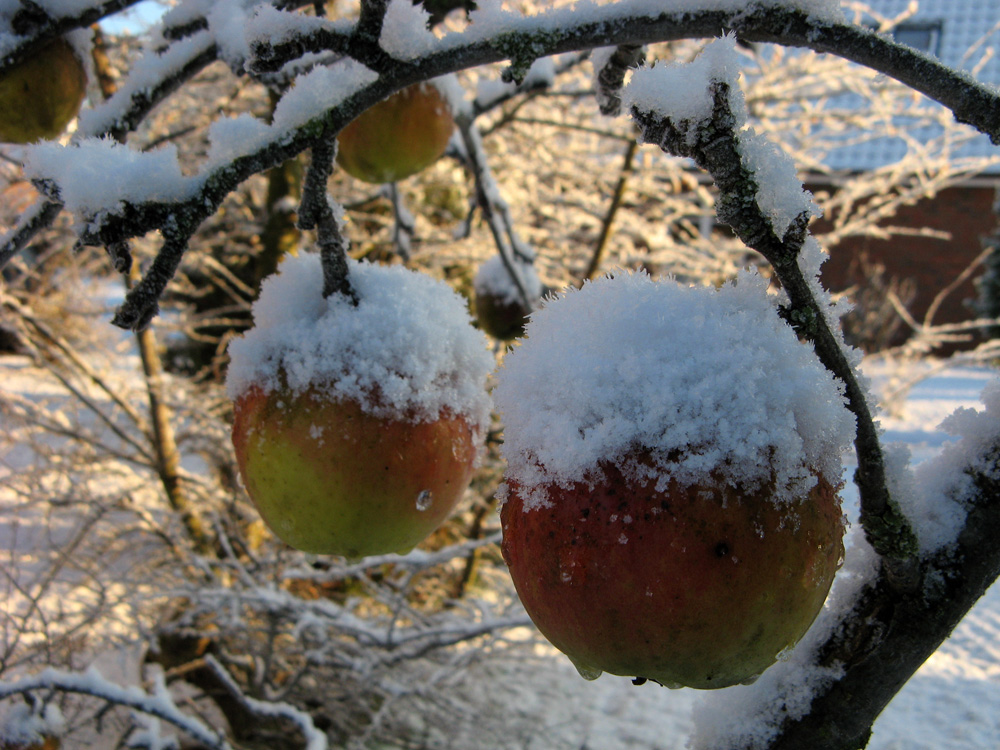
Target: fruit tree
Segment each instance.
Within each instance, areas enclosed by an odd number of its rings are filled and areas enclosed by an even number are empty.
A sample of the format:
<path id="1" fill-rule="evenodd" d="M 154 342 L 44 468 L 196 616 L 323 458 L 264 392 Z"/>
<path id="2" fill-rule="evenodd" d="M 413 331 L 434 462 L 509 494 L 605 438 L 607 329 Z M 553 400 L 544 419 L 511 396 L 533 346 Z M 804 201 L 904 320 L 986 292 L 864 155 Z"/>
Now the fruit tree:
<path id="1" fill-rule="evenodd" d="M 604 673 L 711 691 L 695 722 L 690 747 L 852 750 L 865 746 L 876 718 L 1000 574 L 1000 385 L 986 388 L 982 411 L 960 410 L 947 423 L 957 441 L 917 469 L 881 441 L 877 406 L 839 323 L 848 306 L 822 286 L 823 238 L 811 230 L 832 198 L 805 191 L 799 172 L 822 163 L 808 139 L 870 136 L 864 103 L 824 132 L 816 120 L 859 70 L 876 101 L 883 85 L 902 101 L 929 100 L 965 140 L 984 135 L 1000 147 L 1000 91 L 892 39 L 879 24 L 834 0 L 607 0 L 603 2 L 180 0 L 111 65 L 97 23 L 135 4 L 126 0 L 0 0 L 0 133 L 8 160 L 34 191 L 0 241 L 5 307 L 38 360 L 70 360 L 114 407 L 96 426 L 126 444 L 108 453 L 146 466 L 167 503 L 153 510 L 117 488 L 109 511 L 158 528 L 155 548 L 176 561 L 155 615 L 136 617 L 136 635 L 157 632 L 143 659 L 163 667 L 140 690 L 79 668 L 68 645 L 67 670 L 16 656 L 37 640 L 14 638 L 0 661 L 0 695 L 48 746 L 65 730 L 52 696 L 73 694 L 127 709 L 134 743 L 166 748 L 157 721 L 178 727 L 206 747 L 324 747 L 345 739 L 317 708 L 335 682 L 314 677 L 318 666 L 352 676 L 345 696 L 402 661 L 532 624 L 590 680 Z M 149 400 L 143 413 L 91 371 L 33 309 L 45 302 L 40 268 L 63 280 L 71 249 L 100 248 L 87 273 L 125 282 L 109 328 L 135 335 Z M 243 301 L 243 325 L 222 306 L 207 316 L 223 333 L 214 378 L 166 377 L 156 330 L 193 325 L 207 280 Z M 263 235 L 242 229 L 263 211 L 258 180 L 292 168 L 283 198 L 269 193 L 266 211 L 296 216 L 297 243 L 262 273 Z M 167 681 L 187 680 L 225 717 L 216 725 L 171 696 Z M 394 687 L 364 705 L 365 732 L 386 719 Z M 860 505 L 849 529 L 840 494 L 853 482 Z M 905 134 L 917 108 L 878 121 Z M 200 471 L 179 459 L 178 440 L 196 445 Z M 820 57 L 832 66 L 823 77 L 793 72 Z M 542 135 L 508 145 L 512 127 L 538 127 Z M 46 422 L 61 441 L 85 426 Z M 505 576 L 475 583 L 481 560 Z M 874 190 L 856 201 L 859 216 L 881 199 Z M 59 493 L 94 491 L 88 482 L 68 482 Z"/>

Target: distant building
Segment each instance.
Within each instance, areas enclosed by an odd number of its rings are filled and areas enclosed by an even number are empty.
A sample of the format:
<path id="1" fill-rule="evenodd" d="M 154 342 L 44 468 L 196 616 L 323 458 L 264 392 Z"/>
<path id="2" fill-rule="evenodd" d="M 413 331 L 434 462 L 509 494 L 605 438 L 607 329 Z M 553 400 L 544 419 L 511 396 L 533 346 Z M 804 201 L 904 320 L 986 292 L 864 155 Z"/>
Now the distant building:
<path id="1" fill-rule="evenodd" d="M 955 280 L 983 249 L 982 239 L 996 229 L 998 218 L 993 209 L 1000 184 L 1000 157 L 994 164 L 955 185 L 901 209 L 885 223 L 920 230 L 926 229 L 949 237 L 896 236 L 886 239 L 867 237 L 850 238 L 833 247 L 823 273 L 825 285 L 836 292 L 866 282 L 873 267 L 884 267 L 883 280 L 893 279 L 914 292 L 908 309 L 919 322 L 940 289 Z M 896 40 L 936 57 L 949 66 L 969 71 L 980 81 L 1000 86 L 1000 0 L 920 0 L 918 11 L 891 31 Z M 842 173 L 855 173 L 883 168 L 900 160 L 906 152 L 906 144 L 900 138 L 876 138 L 834 151 L 824 163 Z M 935 323 L 957 322 L 975 317 L 967 304 L 976 294 L 971 278 L 953 291 L 935 316 Z M 969 157 L 1000 156 L 1000 148 L 993 146 L 986 136 L 979 136 L 953 150 L 953 161 Z M 893 18 L 906 11 L 910 0 L 868 0 L 868 5 L 881 16 Z M 836 175 L 809 177 L 806 188 L 815 191 L 837 189 Z M 924 142 L 941 135 L 943 129 L 932 127 L 907 129 L 907 135 Z M 822 222 L 835 217 L 821 219 L 816 229 L 822 232 Z M 986 54 L 991 48 L 996 52 L 992 57 Z"/>

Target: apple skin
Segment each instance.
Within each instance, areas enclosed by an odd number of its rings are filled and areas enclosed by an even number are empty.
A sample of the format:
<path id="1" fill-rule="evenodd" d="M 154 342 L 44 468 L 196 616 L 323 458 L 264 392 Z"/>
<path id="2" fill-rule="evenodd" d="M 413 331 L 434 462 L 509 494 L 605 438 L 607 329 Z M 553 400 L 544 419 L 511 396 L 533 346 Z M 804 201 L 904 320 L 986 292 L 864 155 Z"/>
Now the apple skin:
<path id="1" fill-rule="evenodd" d="M 315 386 L 297 394 L 282 390 L 269 392 L 254 385 L 236 399 L 232 437 L 239 470 L 248 493 L 270 530 L 289 545 L 305 552 L 340 555 L 353 559 L 376 554 L 410 551 L 449 516 L 471 480 L 478 454 L 472 429 L 464 418 L 443 413 L 436 421 L 413 421 L 402 415 L 398 420 L 371 415 L 353 400 L 334 401 Z"/>
<path id="2" fill-rule="evenodd" d="M 549 506 L 525 508 L 520 487 L 510 484 L 501 511 L 502 551 L 520 599 L 541 633 L 570 658 L 585 677 L 596 678 L 600 672 L 651 679 L 671 687 L 716 688 L 752 681 L 800 639 L 820 611 L 842 558 L 844 525 L 837 490 L 822 477 L 806 499 L 779 507 L 764 491 L 745 493 L 721 484 L 681 488 L 673 479 L 664 491 L 626 479 L 619 469 L 605 465 L 605 479 L 592 488 L 584 484 L 544 487 Z"/>
<path id="3" fill-rule="evenodd" d="M 454 128 L 454 120 L 447 102 L 437 87 L 428 82 L 409 86 L 370 108 L 346 126 L 338 136 L 337 164 L 348 173 L 362 181 L 378 184 L 398 181 L 421 171 L 443 156 Z"/>
<path id="4" fill-rule="evenodd" d="M 86 91 L 87 80 L 84 66 L 70 43 L 64 39 L 58 38 L 0 75 L 0 142 L 26 144 L 59 136 L 78 113 Z"/>

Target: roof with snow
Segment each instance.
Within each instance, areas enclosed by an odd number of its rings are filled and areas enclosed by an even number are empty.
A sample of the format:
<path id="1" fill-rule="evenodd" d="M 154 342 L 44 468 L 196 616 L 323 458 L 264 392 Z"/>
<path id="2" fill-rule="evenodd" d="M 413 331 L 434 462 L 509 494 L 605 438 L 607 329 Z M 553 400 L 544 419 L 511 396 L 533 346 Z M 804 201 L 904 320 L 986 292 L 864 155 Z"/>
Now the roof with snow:
<path id="1" fill-rule="evenodd" d="M 1000 86 L 1000 57 L 997 53 L 1000 42 L 1000 3 L 995 0 L 920 0 L 916 12 L 906 16 L 890 32 L 898 42 L 907 44 L 938 58 L 947 65 L 967 72 L 981 82 Z M 825 161 L 831 168 L 855 171 L 873 169 L 898 161 L 906 154 L 906 146 L 901 138 L 880 138 L 865 141 L 833 152 Z M 865 14 L 862 22 L 877 28 L 882 20 L 897 18 L 905 14 L 912 0 L 866 0 L 874 15 Z M 986 136 L 980 135 L 954 151 L 953 158 L 982 157 L 999 154 Z M 940 136 L 942 131 L 940 127 L 925 127 L 911 131 L 910 135 L 924 141 Z M 1000 175 L 1000 163 L 985 171 Z"/>

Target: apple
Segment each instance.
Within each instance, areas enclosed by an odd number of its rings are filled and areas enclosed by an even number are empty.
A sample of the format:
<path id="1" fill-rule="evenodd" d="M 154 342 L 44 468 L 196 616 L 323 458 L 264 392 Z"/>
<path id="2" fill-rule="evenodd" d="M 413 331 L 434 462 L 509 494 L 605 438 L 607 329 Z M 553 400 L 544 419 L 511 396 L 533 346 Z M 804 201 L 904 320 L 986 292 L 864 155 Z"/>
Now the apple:
<path id="1" fill-rule="evenodd" d="M 252 387 L 235 401 L 232 435 L 238 465 L 246 490 L 269 528 L 289 545 L 305 552 L 340 555 L 354 559 L 389 552 L 406 553 L 433 531 L 450 515 L 472 478 L 478 454 L 473 428 L 465 417 L 446 414 L 428 421 L 403 414 L 391 417 L 368 414 L 356 400 L 333 398 L 314 386 L 301 393 Z"/>
<path id="2" fill-rule="evenodd" d="M 398 181 L 423 170 L 437 160 L 445 151 L 454 129 L 454 121 L 449 105 L 440 90 L 432 83 L 418 83 L 399 91 L 365 111 L 342 130 L 338 137 L 337 163 L 348 173 L 362 181 L 379 184 Z"/>
<path id="3" fill-rule="evenodd" d="M 592 487 L 584 483 L 545 486 L 545 505 L 526 511 L 520 487 L 510 484 L 501 512 L 503 554 L 521 601 L 542 634 L 573 661 L 582 675 L 593 678 L 602 672 L 649 679 L 672 687 L 719 688 L 753 680 L 801 638 L 820 611 L 843 555 L 843 522 L 835 487 L 821 477 L 807 496 L 796 502 L 776 503 L 767 488 L 747 491 L 708 479 L 703 483 L 681 487 L 675 480 L 658 490 L 654 480 L 635 481 L 615 466 L 606 466 L 603 478 Z"/>
<path id="4" fill-rule="evenodd" d="M 71 44 L 63 38 L 58 38 L 0 74 L 0 142 L 24 144 L 57 137 L 78 113 L 86 91 L 87 79 L 84 66 Z"/>
<path id="5" fill-rule="evenodd" d="M 522 293 L 511 277 L 510 272 L 499 255 L 495 255 L 481 265 L 473 281 L 475 315 L 479 327 L 493 337 L 502 340 L 511 340 L 522 336 L 528 317 L 543 297 L 544 290 L 533 264 L 519 260 L 515 260 L 515 267 L 528 299 Z"/>
<path id="6" fill-rule="evenodd" d="M 226 387 L 234 408 L 232 440 L 242 483 L 267 526 L 284 542 L 304 552 L 359 558 L 376 554 L 407 553 L 446 520 L 462 497 L 478 463 L 490 417 L 490 401 L 485 382 L 495 363 L 485 336 L 472 326 L 465 300 L 442 281 L 403 267 L 348 260 L 348 276 L 355 298 L 337 293 L 323 297 L 323 268 L 316 254 L 303 252 L 283 260 L 278 273 L 266 278 L 253 308 L 254 326 L 230 344 Z"/>
<path id="7" fill-rule="evenodd" d="M 843 472 L 842 455 L 853 438 L 854 419 L 845 405 L 843 387 L 781 318 L 763 277 L 751 270 L 719 288 L 694 286 L 622 271 L 547 299 L 531 316 L 520 344 L 506 353 L 493 395 L 505 428 L 501 452 L 507 463 L 500 491 L 503 553 L 516 591 L 539 630 L 590 679 L 604 672 L 656 681 L 672 687 L 719 688 L 753 680 L 801 640 L 821 610 L 842 559 L 844 526 L 838 493 Z"/>

